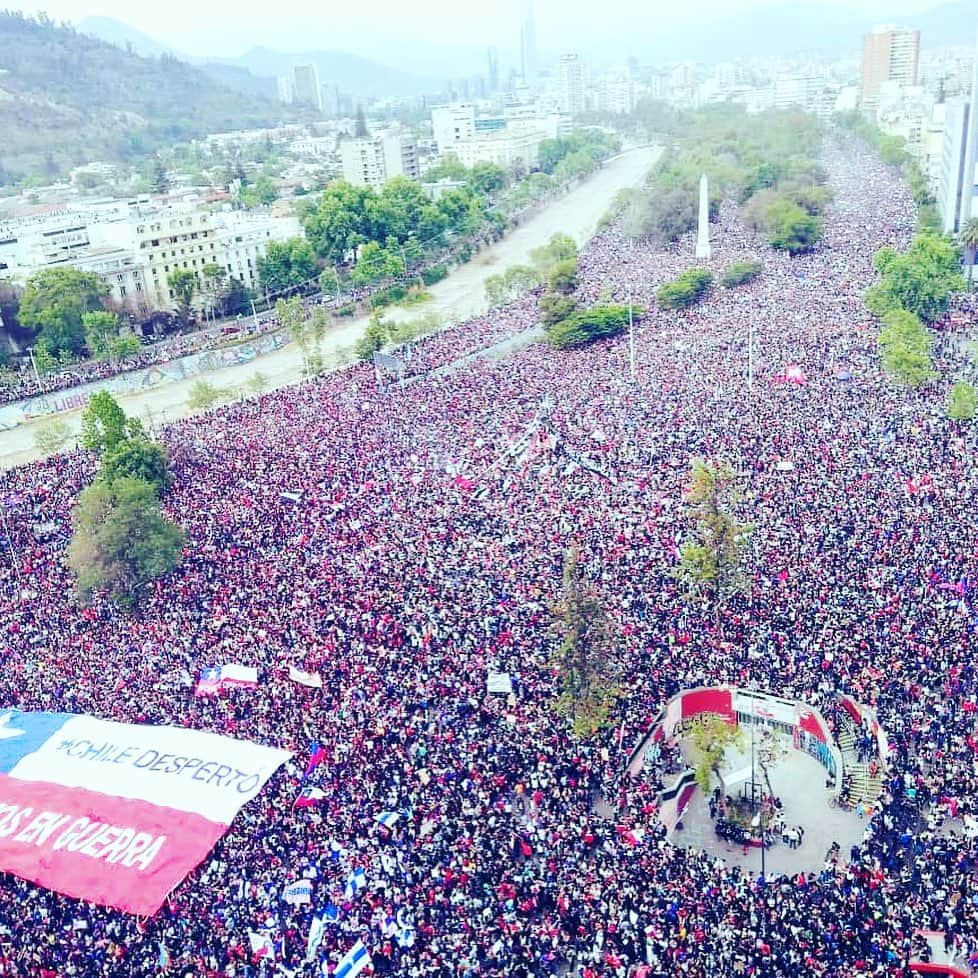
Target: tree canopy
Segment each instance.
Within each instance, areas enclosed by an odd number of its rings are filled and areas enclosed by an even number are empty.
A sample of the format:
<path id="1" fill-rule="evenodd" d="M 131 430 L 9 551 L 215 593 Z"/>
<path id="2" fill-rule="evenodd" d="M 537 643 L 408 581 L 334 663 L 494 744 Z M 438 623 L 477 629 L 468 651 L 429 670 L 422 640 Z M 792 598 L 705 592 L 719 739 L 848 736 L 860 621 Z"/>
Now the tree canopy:
<path id="1" fill-rule="evenodd" d="M 102 301 L 109 291 L 106 285 L 93 273 L 83 272 L 70 267 L 42 269 L 29 278 L 21 298 L 18 316 L 21 326 L 35 334 L 54 355 L 63 351 L 77 356 L 86 347 L 86 329 L 83 317 L 88 313 L 103 311 Z"/>
<path id="2" fill-rule="evenodd" d="M 146 434 L 137 418 L 127 418 L 122 408 L 109 392 L 102 390 L 92 395 L 82 415 L 81 422 L 80 442 L 84 448 L 102 456 L 116 448 L 119 444 L 131 438 L 142 437 Z"/>
<path id="3" fill-rule="evenodd" d="M 98 481 L 82 492 L 73 514 L 74 534 L 68 549 L 67 561 L 76 576 L 78 597 L 84 603 L 89 603 L 96 593 L 104 593 L 109 600 L 122 606 L 128 606 L 135 602 L 139 587 L 171 572 L 179 562 L 184 541 L 183 530 L 163 518 L 153 485 L 135 478 L 124 477 L 111 481 Z"/>
<path id="4" fill-rule="evenodd" d="M 933 322 L 947 311 L 950 292 L 965 290 L 965 283 L 960 271 L 959 254 L 957 248 L 949 238 L 937 234 L 916 234 L 907 252 L 899 253 L 887 246 L 876 253 L 874 262 L 881 279 L 867 291 L 866 297 L 869 308 L 880 317 L 893 308 L 904 308 L 926 322 Z"/>
<path id="5" fill-rule="evenodd" d="M 258 268 L 261 286 L 271 292 L 282 292 L 303 287 L 314 288 L 317 280 L 319 269 L 314 250 L 311 244 L 302 237 L 294 237 L 282 242 L 270 241 L 265 254 L 259 261 Z"/>

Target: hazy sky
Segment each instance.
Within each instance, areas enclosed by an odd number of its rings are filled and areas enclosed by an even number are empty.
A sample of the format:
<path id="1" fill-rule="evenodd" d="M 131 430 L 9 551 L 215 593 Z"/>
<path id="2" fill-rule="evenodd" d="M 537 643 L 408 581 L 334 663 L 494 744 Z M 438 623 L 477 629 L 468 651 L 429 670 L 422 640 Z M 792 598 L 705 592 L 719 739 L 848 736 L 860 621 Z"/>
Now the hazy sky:
<path id="1" fill-rule="evenodd" d="M 335 1 L 318 4 L 303 0 L 277 0 L 273 4 L 243 3 L 239 0 L 168 0 L 164 3 L 117 0 L 9 0 L 7 5 L 31 13 L 43 10 L 56 20 L 80 21 L 89 16 L 113 17 L 187 54 L 231 56 L 259 44 L 284 50 L 326 48 L 364 51 L 370 48 L 370 35 L 397 36 L 483 49 L 490 43 L 509 50 L 517 45 L 518 23 L 527 0 L 490 0 L 486 3 L 457 0 L 373 0 L 361 4 Z M 705 25 L 747 9 L 771 6 L 770 0 L 591 0 L 533 0 L 541 48 L 583 46 L 614 24 L 616 34 L 627 34 L 629 27 L 658 33 L 699 21 Z M 803 0 L 805 5 L 875 20 L 891 20 L 938 6 L 938 0 Z"/>

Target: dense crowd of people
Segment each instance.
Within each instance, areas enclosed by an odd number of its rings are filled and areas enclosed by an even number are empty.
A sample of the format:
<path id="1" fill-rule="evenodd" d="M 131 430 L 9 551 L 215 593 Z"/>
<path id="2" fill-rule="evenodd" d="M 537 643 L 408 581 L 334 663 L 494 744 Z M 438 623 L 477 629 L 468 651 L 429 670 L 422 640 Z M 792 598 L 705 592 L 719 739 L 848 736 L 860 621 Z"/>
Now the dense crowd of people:
<path id="1" fill-rule="evenodd" d="M 942 931 L 962 962 L 978 952 L 974 838 L 963 828 L 975 812 L 975 610 L 967 584 L 978 576 L 973 431 L 944 417 L 945 381 L 916 392 L 897 390 L 881 375 L 863 297 L 877 247 L 907 245 L 916 215 L 905 184 L 858 143 L 827 141 L 823 155 L 834 197 L 822 244 L 796 259 L 771 252 L 725 205 L 714 228 L 712 267 L 759 256 L 764 274 L 740 289 L 715 289 L 695 310 L 656 310 L 654 289 L 693 262 L 691 240 L 668 252 L 624 240 L 615 225 L 598 234 L 581 256 L 581 299 L 634 297 L 649 310 L 636 331 L 636 378 L 630 378 L 627 338 L 563 353 L 540 343 L 442 375 L 380 389 L 365 365 L 225 408 L 165 430 L 176 477 L 164 506 L 188 533 L 183 566 L 152 588 L 133 615 L 77 605 L 63 557 L 74 500 L 95 472 L 96 459 L 78 452 L 0 474 L 13 560 L 0 565 L 0 698 L 23 709 L 75 711 L 128 722 L 181 724 L 297 751 L 201 865 L 148 921 L 69 899 L 8 876 L 0 909 L 0 976 L 255 976 L 327 974 L 360 937 L 378 973 L 424 978 L 756 975 L 903 976 L 920 928 Z M 891 743 L 884 788 L 860 847 L 832 855 L 818 873 L 764 877 L 670 842 L 656 817 L 658 765 L 632 776 L 626 761 L 663 704 L 681 688 L 725 681 L 826 705 L 843 693 L 874 707 Z M 564 555 L 572 542 L 618 633 L 622 692 L 606 734 L 578 741 L 558 712 L 552 607 L 560 592 Z M 747 589 L 716 608 L 686 595 L 672 572 L 690 528 L 681 499 L 693 457 L 727 460 L 739 474 L 741 515 L 755 526 L 746 563 Z M 494 321 L 459 326 L 430 342 L 430 363 L 534 326 L 530 302 Z M 197 699 L 185 678 L 224 660 L 259 667 L 260 688 Z M 306 782 L 324 793 L 317 805 L 293 808 L 312 741 L 323 757 Z M 303 876 L 314 881 L 311 906 L 283 903 L 283 888 Z M 487 672 L 509 672 L 513 695 L 487 695 Z M 312 916 L 326 914 L 323 941 L 305 961 Z M 289 665 L 322 676 L 321 691 L 288 680 Z M 248 932 L 268 933 L 276 954 L 253 955 Z M 937 362 L 945 380 L 961 368 L 947 344 Z M 368 884 L 355 895 L 344 889 L 358 867 Z M 789 367 L 799 367 L 805 383 L 781 383 Z M 376 821 L 378 812 L 398 813 L 391 828 Z"/>
<path id="2" fill-rule="evenodd" d="M 134 353 L 116 359 L 88 360 L 75 363 L 68 367 L 41 374 L 33 362 L 22 360 L 18 372 L 9 374 L 4 382 L 0 382 L 0 405 L 46 394 L 51 394 L 115 376 L 130 371 L 142 369 L 196 353 L 216 349 L 231 340 L 244 340 L 257 337 L 281 328 L 278 318 L 272 311 L 259 316 L 239 317 L 235 321 L 189 333 L 171 335 L 157 342 L 151 342 Z"/>

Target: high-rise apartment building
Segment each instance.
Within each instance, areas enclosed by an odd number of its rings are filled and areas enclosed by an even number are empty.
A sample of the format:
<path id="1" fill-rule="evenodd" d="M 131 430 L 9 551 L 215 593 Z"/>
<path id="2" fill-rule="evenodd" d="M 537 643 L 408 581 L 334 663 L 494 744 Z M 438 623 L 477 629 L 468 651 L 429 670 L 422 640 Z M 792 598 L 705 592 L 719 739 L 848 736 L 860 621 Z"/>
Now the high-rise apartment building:
<path id="1" fill-rule="evenodd" d="M 873 108 L 878 100 L 881 85 L 887 81 L 906 86 L 916 85 L 918 80 L 920 43 L 920 31 L 911 29 L 883 26 L 875 28 L 864 36 L 861 74 L 860 97 L 864 107 Z"/>
<path id="2" fill-rule="evenodd" d="M 322 110 L 322 95 L 316 66 L 312 64 L 306 65 L 296 65 L 293 69 L 293 101 L 311 106 L 317 109 Z"/>
<path id="3" fill-rule="evenodd" d="M 960 100 L 948 104 L 945 115 L 944 136 L 938 203 L 942 221 L 942 231 L 956 234 L 971 217 L 977 217 L 976 208 L 978 201 L 978 123 L 975 117 L 975 111 L 978 104 L 978 41 L 976 41 L 976 59 L 974 65 L 970 101 Z"/>
<path id="4" fill-rule="evenodd" d="M 575 53 L 561 55 L 559 60 L 558 73 L 559 97 L 560 107 L 562 111 L 572 116 L 582 114 L 585 108 L 584 93 L 584 64 L 580 55 Z"/>
<path id="5" fill-rule="evenodd" d="M 344 180 L 356 186 L 370 186 L 379 191 L 387 181 L 397 176 L 404 176 L 417 180 L 420 175 L 417 148 L 414 138 L 404 132 L 392 131 L 364 138 L 347 140 L 341 143 L 341 156 Z"/>

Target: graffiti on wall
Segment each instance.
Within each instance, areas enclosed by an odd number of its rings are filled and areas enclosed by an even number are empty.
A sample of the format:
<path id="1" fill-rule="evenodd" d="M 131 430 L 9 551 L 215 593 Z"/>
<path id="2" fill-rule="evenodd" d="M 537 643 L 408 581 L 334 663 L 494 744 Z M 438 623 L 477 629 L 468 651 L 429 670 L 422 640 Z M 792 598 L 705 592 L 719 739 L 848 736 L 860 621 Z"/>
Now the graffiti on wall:
<path id="1" fill-rule="evenodd" d="M 288 341 L 287 333 L 281 331 L 262 336 L 234 346 L 192 354 L 145 368 L 124 373 L 65 390 L 51 393 L 0 406 L 0 430 L 10 430 L 35 419 L 84 408 L 93 394 L 103 389 L 115 394 L 126 394 L 154 388 L 163 384 L 193 377 L 250 362 L 283 347 Z"/>

